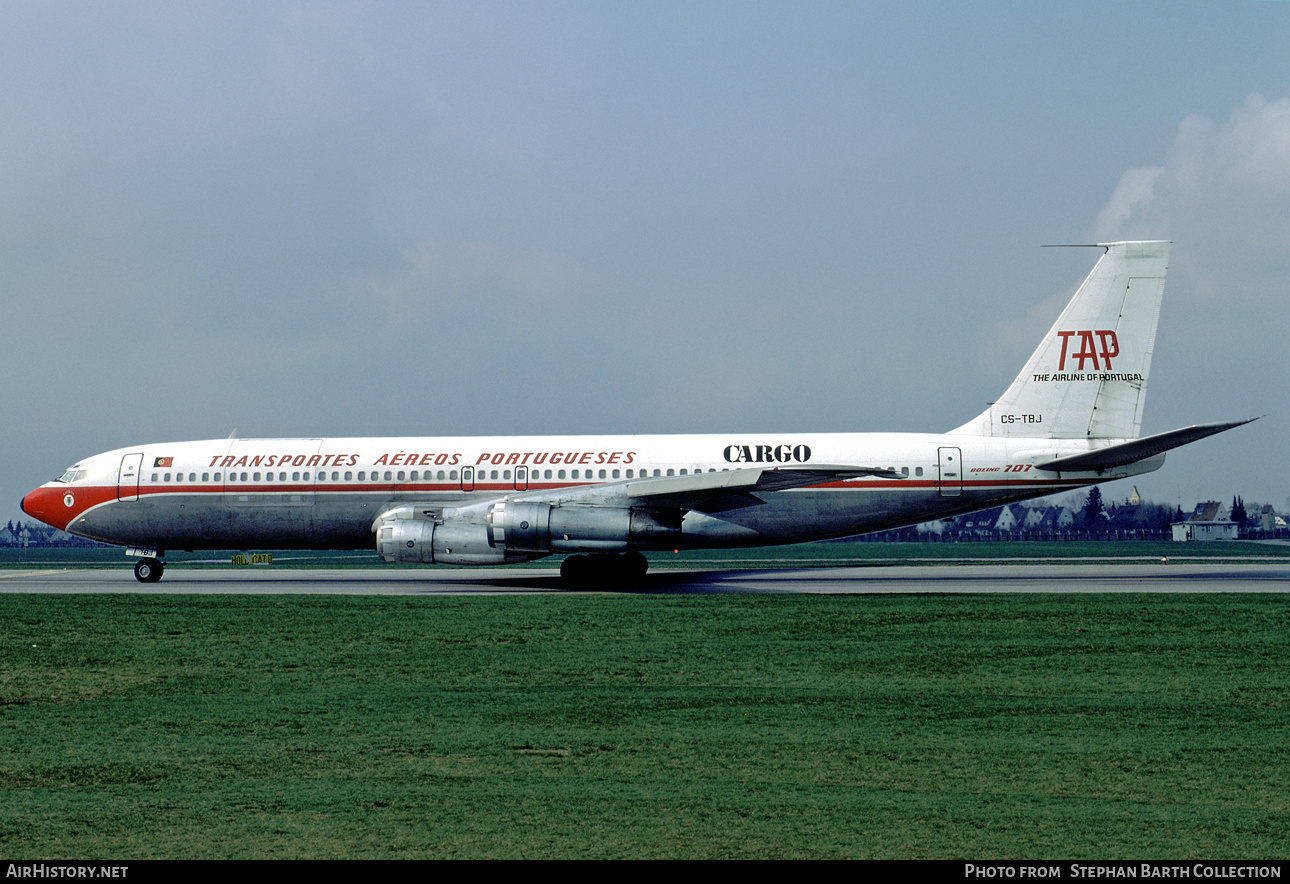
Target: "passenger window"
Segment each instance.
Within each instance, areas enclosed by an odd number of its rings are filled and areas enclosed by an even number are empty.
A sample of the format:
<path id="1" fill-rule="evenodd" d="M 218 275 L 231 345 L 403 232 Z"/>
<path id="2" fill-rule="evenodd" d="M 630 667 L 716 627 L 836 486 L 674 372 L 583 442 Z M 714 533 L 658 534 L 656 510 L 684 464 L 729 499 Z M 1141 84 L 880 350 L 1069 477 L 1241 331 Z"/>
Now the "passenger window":
<path id="1" fill-rule="evenodd" d="M 404 471 L 400 470 L 397 474 L 397 480 L 401 482 L 405 480 L 405 475 Z"/>
<path id="2" fill-rule="evenodd" d="M 921 477 L 923 474 L 923 469 L 921 466 L 915 468 L 915 475 Z"/>
<path id="3" fill-rule="evenodd" d="M 218 472 L 213 475 L 213 481 L 217 482 L 217 483 L 221 481 L 221 473 Z"/>
<path id="4" fill-rule="evenodd" d="M 353 475 L 352 471 L 346 471 L 344 474 L 344 480 L 348 482 L 348 481 L 352 481 L 352 477 Z"/>
<path id="5" fill-rule="evenodd" d="M 558 478 L 563 480 L 566 476 L 566 471 L 562 469 L 558 471 Z M 154 478 L 155 481 L 155 475 Z"/>
<path id="6" fill-rule="evenodd" d="M 606 470 L 602 469 L 600 470 L 599 471 L 599 478 L 603 479 L 607 477 Z M 616 470 L 615 473 L 617 472 Z"/>
<path id="7" fill-rule="evenodd" d="M 204 483 L 209 481 L 209 473 L 204 472 L 202 475 L 201 481 Z"/>
<path id="8" fill-rule="evenodd" d="M 612 473 L 612 478 L 616 479 L 619 478 L 620 471 L 618 469 L 614 469 Z"/>

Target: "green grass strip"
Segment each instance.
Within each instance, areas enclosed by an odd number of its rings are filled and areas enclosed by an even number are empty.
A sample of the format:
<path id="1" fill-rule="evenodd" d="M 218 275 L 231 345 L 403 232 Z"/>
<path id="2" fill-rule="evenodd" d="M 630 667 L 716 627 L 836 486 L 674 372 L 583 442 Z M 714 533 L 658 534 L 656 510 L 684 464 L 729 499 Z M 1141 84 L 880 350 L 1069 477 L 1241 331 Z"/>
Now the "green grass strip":
<path id="1" fill-rule="evenodd" d="M 1289 597 L 1281 595 L 738 596 L 545 595 L 388 597 L 146 595 L 0 596 L 0 852 L 11 858 L 498 857 L 1286 858 L 1290 823 Z"/>

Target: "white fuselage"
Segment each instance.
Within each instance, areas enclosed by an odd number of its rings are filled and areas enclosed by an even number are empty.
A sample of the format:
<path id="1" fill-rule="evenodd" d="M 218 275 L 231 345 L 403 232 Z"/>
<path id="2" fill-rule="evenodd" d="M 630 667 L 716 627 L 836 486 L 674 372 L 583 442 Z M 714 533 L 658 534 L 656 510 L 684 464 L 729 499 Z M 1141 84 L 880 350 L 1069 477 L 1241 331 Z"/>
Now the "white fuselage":
<path id="1" fill-rule="evenodd" d="M 225 440 L 143 445 L 100 454 L 74 465 L 62 479 L 44 485 L 23 501 L 26 511 L 73 534 L 116 544 L 167 549 L 373 548 L 373 523 L 384 513 L 405 505 L 448 508 L 609 483 L 764 467 L 808 467 L 815 464 L 859 464 L 893 470 L 897 477 L 860 477 L 753 495 L 728 506 L 719 500 L 685 511 L 680 534 L 666 544 L 690 547 L 750 546 L 840 537 L 915 523 L 1158 469 L 1163 455 L 1112 470 L 1064 474 L 1035 468 L 1035 463 L 1120 442 L 947 434 L 787 434 L 665 436 L 445 437 Z"/>

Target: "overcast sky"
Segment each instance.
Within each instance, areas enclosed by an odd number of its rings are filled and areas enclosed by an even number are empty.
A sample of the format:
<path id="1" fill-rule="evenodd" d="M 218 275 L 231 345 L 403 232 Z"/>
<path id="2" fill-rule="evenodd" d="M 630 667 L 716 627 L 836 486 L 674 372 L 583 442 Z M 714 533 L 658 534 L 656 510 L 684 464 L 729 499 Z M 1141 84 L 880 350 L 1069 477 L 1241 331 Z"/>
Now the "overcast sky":
<path id="1" fill-rule="evenodd" d="M 71 3 L 7 1 L 0 5 L 0 429 L 0 492 L 15 520 L 21 495 L 88 454 L 144 442 L 241 436 L 704 432 L 943 431 L 967 421 L 1004 390 L 1098 254 L 1039 245 L 1161 237 L 1174 241 L 1143 429 L 1149 434 L 1195 423 L 1268 415 L 1256 423 L 1171 453 L 1162 471 L 1103 489 L 1115 501 L 1135 483 L 1146 497 L 1187 507 L 1208 498 L 1289 505 L 1290 3 L 735 3 L 697 2 Z"/>

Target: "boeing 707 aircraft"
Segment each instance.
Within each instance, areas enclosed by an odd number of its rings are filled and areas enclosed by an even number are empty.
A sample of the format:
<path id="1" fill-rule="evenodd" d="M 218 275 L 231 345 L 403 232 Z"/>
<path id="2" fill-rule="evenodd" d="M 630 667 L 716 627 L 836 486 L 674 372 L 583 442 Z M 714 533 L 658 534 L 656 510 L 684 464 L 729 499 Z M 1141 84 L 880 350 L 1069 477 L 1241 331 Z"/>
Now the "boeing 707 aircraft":
<path id="1" fill-rule="evenodd" d="M 242 439 L 138 445 L 89 457 L 23 498 L 22 510 L 48 524 L 83 537 L 128 547 L 140 582 L 161 579 L 165 550 L 374 549 L 386 562 L 500 565 L 569 553 L 560 570 L 567 582 L 643 576 L 648 565 L 643 550 L 761 546 L 848 536 L 931 520 L 1153 471 L 1164 463 L 1165 451 L 1248 422 L 1201 424 L 1143 438 L 1139 432 L 1169 252 L 1169 242 L 1101 243 L 1104 254 L 1004 395 L 976 418 L 944 434 L 733 433 L 720 435 Z"/>

